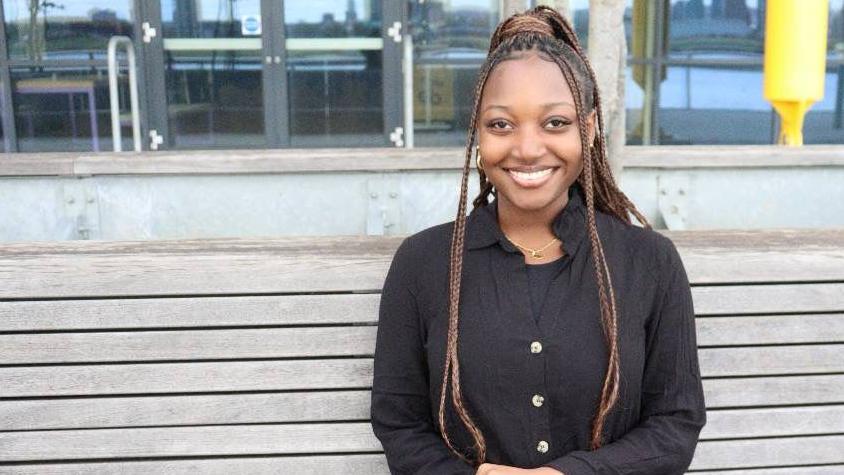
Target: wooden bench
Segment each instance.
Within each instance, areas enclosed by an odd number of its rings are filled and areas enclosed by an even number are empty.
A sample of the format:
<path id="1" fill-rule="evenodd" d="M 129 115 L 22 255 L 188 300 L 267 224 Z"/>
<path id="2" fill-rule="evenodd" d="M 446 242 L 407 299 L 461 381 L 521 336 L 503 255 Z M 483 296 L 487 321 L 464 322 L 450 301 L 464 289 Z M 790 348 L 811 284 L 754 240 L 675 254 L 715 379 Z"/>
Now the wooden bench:
<path id="1" fill-rule="evenodd" d="M 386 474 L 386 463 L 368 420 L 372 361 L 380 287 L 400 237 L 337 237 L 325 238 L 234 239 L 185 241 L 16 243 L 0 245 L 0 473 L 207 473 Z M 844 230 L 808 231 L 668 232 L 680 251 L 693 286 L 701 364 L 709 413 L 691 469 L 702 473 L 747 474 L 844 474 Z"/>

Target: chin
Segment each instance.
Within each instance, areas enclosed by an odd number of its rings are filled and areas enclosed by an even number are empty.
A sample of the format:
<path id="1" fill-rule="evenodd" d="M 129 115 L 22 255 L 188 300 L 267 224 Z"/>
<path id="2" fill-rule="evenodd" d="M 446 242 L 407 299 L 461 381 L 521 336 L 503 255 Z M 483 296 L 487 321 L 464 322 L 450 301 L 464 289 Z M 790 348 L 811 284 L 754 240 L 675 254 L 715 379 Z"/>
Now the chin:
<path id="1" fill-rule="evenodd" d="M 532 190 L 528 191 L 519 189 L 514 192 L 506 193 L 505 196 L 510 203 L 516 208 L 528 212 L 539 211 L 551 206 L 563 195 L 564 191 L 560 193 L 550 193 L 543 190 Z"/>

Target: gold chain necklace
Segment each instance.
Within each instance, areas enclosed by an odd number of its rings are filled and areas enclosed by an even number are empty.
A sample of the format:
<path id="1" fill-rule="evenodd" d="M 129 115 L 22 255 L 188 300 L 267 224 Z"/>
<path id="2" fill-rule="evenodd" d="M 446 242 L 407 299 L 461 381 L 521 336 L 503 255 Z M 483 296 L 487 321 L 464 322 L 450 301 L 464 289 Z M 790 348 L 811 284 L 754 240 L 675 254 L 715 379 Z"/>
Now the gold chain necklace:
<path id="1" fill-rule="evenodd" d="M 518 243 L 514 240 L 505 234 L 505 237 L 513 243 L 517 247 L 530 253 L 533 258 L 539 259 L 543 259 L 547 256 L 541 253 L 550 246 L 559 239 L 555 237 L 555 238 L 547 244 L 537 249 L 533 249 L 522 245 Z"/>

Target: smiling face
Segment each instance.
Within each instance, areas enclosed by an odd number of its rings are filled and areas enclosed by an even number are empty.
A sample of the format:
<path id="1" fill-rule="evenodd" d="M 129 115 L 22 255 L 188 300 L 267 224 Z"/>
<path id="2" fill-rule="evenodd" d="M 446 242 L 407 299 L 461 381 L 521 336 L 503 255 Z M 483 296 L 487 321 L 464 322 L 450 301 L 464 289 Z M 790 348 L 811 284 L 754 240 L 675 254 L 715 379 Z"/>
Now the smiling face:
<path id="1" fill-rule="evenodd" d="M 526 212 L 539 212 L 550 209 L 560 209 L 567 199 L 567 191 L 583 170 L 583 157 L 574 97 L 558 65 L 533 51 L 516 52 L 518 57 L 499 63 L 490 74 L 483 90 L 478 121 L 478 140 L 485 174 L 497 190 L 500 205 Z M 594 111 L 589 114 L 586 126 L 591 138 L 593 132 Z"/>

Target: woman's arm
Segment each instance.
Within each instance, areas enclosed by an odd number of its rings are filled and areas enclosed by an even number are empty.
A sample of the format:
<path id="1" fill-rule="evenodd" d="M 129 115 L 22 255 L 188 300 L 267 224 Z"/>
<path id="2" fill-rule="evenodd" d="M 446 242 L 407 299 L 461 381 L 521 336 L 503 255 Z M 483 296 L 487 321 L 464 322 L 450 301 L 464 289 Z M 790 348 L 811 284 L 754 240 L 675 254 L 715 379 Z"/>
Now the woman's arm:
<path id="1" fill-rule="evenodd" d="M 427 367 L 420 329 L 421 323 L 416 304 L 414 272 L 422 263 L 414 261 L 410 237 L 399 246 L 387 275 L 381 295 L 376 345 L 371 405 L 371 421 L 374 432 L 383 445 L 391 474 L 433 474 L 442 475 L 475 473 L 475 469 L 452 453 L 446 446 L 431 419 Z"/>
<path id="2" fill-rule="evenodd" d="M 657 301 L 647 329 L 646 356 L 642 387 L 642 414 L 640 424 L 619 439 L 594 451 L 574 451 L 545 465 L 570 475 L 593 474 L 627 474 L 672 475 L 684 473 L 691 462 L 700 432 L 706 421 L 704 398 L 698 361 L 693 304 L 686 271 L 674 244 L 668 238 L 660 237 L 666 249 L 660 287 L 661 296 Z"/>

